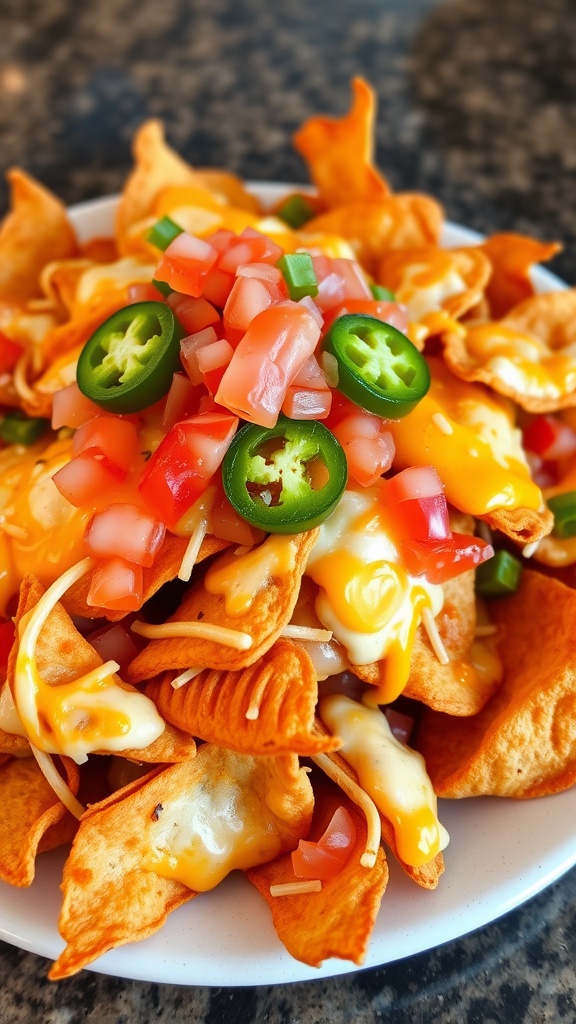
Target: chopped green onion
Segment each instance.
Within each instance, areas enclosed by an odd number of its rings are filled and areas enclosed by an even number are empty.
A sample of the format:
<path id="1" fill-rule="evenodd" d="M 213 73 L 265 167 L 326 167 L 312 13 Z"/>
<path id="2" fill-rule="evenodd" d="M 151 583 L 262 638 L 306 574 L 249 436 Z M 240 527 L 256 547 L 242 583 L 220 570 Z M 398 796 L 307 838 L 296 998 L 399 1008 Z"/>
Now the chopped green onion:
<path id="1" fill-rule="evenodd" d="M 164 251 L 175 238 L 184 230 L 168 216 L 163 216 L 148 232 L 146 238 L 149 243 Z"/>
<path id="2" fill-rule="evenodd" d="M 487 598 L 493 598 L 506 596 L 515 593 L 518 587 L 522 570 L 522 564 L 517 558 L 502 548 L 496 552 L 493 557 L 481 564 L 476 570 L 475 588 L 478 595 Z"/>
<path id="3" fill-rule="evenodd" d="M 156 279 L 152 279 L 151 283 L 156 290 L 166 297 L 172 293 L 172 288 L 165 282 L 160 281 Z"/>
<path id="4" fill-rule="evenodd" d="M 392 291 L 381 285 L 377 284 L 371 284 L 370 289 L 375 300 L 382 301 L 388 301 L 392 302 L 396 301 L 396 297 Z"/>
<path id="5" fill-rule="evenodd" d="M 36 442 L 49 427 L 49 421 L 43 418 L 27 416 L 21 409 L 8 411 L 0 422 L 0 439 L 9 444 L 15 444 L 30 445 Z"/>
<path id="6" fill-rule="evenodd" d="M 569 491 L 549 498 L 547 503 L 554 516 L 554 521 L 553 534 L 560 538 L 567 538 L 576 535 L 576 491 Z"/>
<path id="7" fill-rule="evenodd" d="M 276 211 L 277 216 L 286 222 L 292 229 L 297 229 L 301 227 L 315 215 L 315 211 L 305 196 L 295 194 L 288 197 L 280 207 Z"/>
<path id="8" fill-rule="evenodd" d="M 288 288 L 289 296 L 293 301 L 298 301 L 305 296 L 314 296 L 318 294 L 318 283 L 311 256 L 307 253 L 293 253 L 282 256 L 278 261 L 277 266 L 281 271 Z"/>

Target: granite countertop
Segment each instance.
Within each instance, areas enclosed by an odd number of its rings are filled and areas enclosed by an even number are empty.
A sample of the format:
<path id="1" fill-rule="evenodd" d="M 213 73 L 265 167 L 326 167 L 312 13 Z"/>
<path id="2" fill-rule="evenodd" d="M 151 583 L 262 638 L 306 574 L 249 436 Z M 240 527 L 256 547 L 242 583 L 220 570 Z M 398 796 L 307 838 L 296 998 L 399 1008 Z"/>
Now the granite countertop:
<path id="1" fill-rule="evenodd" d="M 171 144 L 195 164 L 226 167 L 249 179 L 305 181 L 305 169 L 289 143 L 293 131 L 310 113 L 342 113 L 349 103 L 349 79 L 359 72 L 372 83 L 380 99 L 377 158 L 395 189 L 428 191 L 443 203 L 450 219 L 483 231 L 516 230 L 563 242 L 564 250 L 550 266 L 570 283 L 576 280 L 576 9 L 571 0 L 353 0 L 293 0 L 280 11 L 266 0 L 104 0 L 88 5 L 69 0 L 4 0 L 0 12 L 0 140 L 3 165 L 26 167 L 69 203 L 117 191 L 130 164 L 130 140 L 138 124 L 149 115 L 163 118 Z M 0 1019 L 3 1024 L 27 1024 L 32 1018 L 49 1024 L 135 1024 L 139 1022 L 318 1024 L 357 1021 L 519 1024 L 576 1019 L 576 985 L 573 968 L 576 955 L 575 869 L 527 904 L 469 936 L 390 965 L 333 979 L 264 988 L 176 987 L 110 978 L 88 971 L 62 984 L 46 982 L 47 961 L 0 942 Z"/>

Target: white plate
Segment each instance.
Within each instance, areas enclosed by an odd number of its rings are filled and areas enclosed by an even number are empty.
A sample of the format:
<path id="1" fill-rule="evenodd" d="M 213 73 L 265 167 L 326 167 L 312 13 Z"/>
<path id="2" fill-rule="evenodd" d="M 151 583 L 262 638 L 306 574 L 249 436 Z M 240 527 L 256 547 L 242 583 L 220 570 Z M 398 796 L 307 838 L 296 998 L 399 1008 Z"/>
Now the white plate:
<path id="1" fill-rule="evenodd" d="M 445 855 L 446 869 L 435 892 L 420 890 L 391 862 L 391 876 L 365 962 L 366 967 L 385 964 L 454 939 L 497 918 L 543 889 L 576 863 L 576 789 L 559 795 L 532 801 L 508 801 L 488 798 L 440 802 L 440 816 L 452 836 Z M 256 985 L 316 979 L 355 971 L 354 965 L 331 959 L 316 971 L 292 959 L 277 939 L 266 904 L 241 875 L 232 875 L 215 890 L 176 910 L 161 931 L 143 942 L 121 947 L 101 957 L 90 969 L 114 976 L 142 980 L 191 985 Z M 64 946 L 57 930 L 63 850 L 39 857 L 36 880 L 30 889 L 19 890 L 0 883 L 0 937 L 18 947 L 55 959 Z M 82 238 L 110 233 L 116 200 L 107 198 L 73 208 L 72 216 Z M 480 235 L 449 224 L 442 239 L 447 246 L 479 241 Z M 565 287 L 552 275 L 540 269 L 535 276 L 540 290 Z M 288 186 L 259 185 L 258 192 L 266 202 L 277 198 Z"/>

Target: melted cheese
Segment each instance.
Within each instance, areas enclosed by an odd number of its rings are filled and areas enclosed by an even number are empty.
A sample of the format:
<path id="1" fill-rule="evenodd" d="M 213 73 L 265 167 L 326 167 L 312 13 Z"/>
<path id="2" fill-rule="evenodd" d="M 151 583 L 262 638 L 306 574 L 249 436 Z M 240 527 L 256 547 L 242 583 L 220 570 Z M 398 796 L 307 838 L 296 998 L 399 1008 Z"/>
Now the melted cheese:
<path id="1" fill-rule="evenodd" d="M 240 555 L 228 552 L 218 558 L 205 575 L 204 586 L 209 593 L 224 597 L 226 614 L 231 617 L 238 617 L 248 612 L 257 594 L 274 578 L 291 572 L 295 568 L 296 545 L 293 538 L 288 535 L 270 535 L 260 546 Z"/>
<path id="2" fill-rule="evenodd" d="M 409 318 L 414 321 L 420 321 L 429 314 L 441 310 L 444 300 L 467 291 L 467 284 L 452 263 L 449 253 L 438 250 L 434 254 L 434 260 L 423 264 L 413 264 L 404 268 L 400 287 L 395 290 L 397 299 L 407 307 Z"/>
<path id="3" fill-rule="evenodd" d="M 97 264 L 84 271 L 79 280 L 76 291 L 76 304 L 84 305 L 99 296 L 114 290 L 123 290 L 130 284 L 142 282 L 149 283 L 154 276 L 156 267 L 154 263 L 146 264 L 132 257 L 127 257 L 110 264 Z"/>
<path id="4" fill-rule="evenodd" d="M 316 612 L 321 623 L 333 632 L 334 638 L 345 648 L 352 665 L 370 664 L 385 659 L 384 675 L 377 697 L 383 702 L 392 701 L 404 688 L 408 678 L 414 637 L 424 608 L 429 607 L 436 616 L 443 606 L 443 588 L 428 583 L 421 577 L 413 577 L 402 567 L 397 551 L 387 531 L 382 509 L 379 505 L 377 488 L 367 488 L 360 491 L 345 491 L 338 508 L 321 527 L 319 536 L 309 556 L 306 573 L 321 587 L 316 602 Z"/>
<path id="5" fill-rule="evenodd" d="M 281 842 L 274 809 L 275 802 L 271 784 L 263 793 L 254 782 L 258 769 L 257 759 L 247 756 L 241 759 L 223 750 L 224 763 L 229 763 L 228 770 L 207 774 L 203 781 L 174 801 L 162 812 L 153 846 L 144 866 L 165 878 L 175 879 L 195 891 L 206 891 L 214 887 L 233 869 L 245 869 L 274 859 L 281 850 Z"/>
<path id="6" fill-rule="evenodd" d="M 489 370 L 510 387 L 522 395 L 552 399 L 571 393 L 576 389 L 576 353 L 567 348 L 559 353 L 554 353 L 541 339 L 525 334 L 506 325 L 489 323 L 476 325 L 470 328 L 466 336 L 466 347 L 469 354 L 480 365 Z"/>
<path id="7" fill-rule="evenodd" d="M 430 390 L 409 415 L 389 424 L 396 446 L 396 464 L 399 470 L 414 465 L 433 464 L 444 483 L 447 500 L 462 511 L 481 517 L 496 508 L 525 508 L 540 510 L 543 506 L 542 492 L 532 480 L 522 447 L 520 432 L 514 427 L 509 404 L 479 385 L 456 380 L 438 359 L 430 359 L 432 378 Z M 453 430 L 450 434 L 437 428 L 437 416 L 439 412 Z"/>
<path id="8" fill-rule="evenodd" d="M 118 666 L 111 661 L 75 680 L 51 685 L 41 677 L 36 664 L 36 645 L 41 631 L 51 611 L 68 588 L 92 568 L 92 560 L 84 559 L 61 576 L 46 592 L 35 607 L 20 623 L 20 639 L 14 678 L 14 701 L 21 721 L 32 744 L 42 751 L 70 756 L 78 763 L 84 763 L 91 752 L 118 752 L 129 748 L 142 749 L 159 737 L 166 725 L 150 699 L 136 691 L 123 688 L 113 673 Z"/>
<path id="9" fill-rule="evenodd" d="M 402 744 L 393 736 L 384 714 L 377 709 L 368 708 L 342 695 L 325 697 L 320 703 L 320 714 L 327 726 L 342 739 L 341 754 L 357 773 L 361 785 L 393 827 L 399 856 L 407 864 L 417 868 L 429 862 L 448 845 L 449 835 L 438 820 L 436 798 L 421 755 Z"/>

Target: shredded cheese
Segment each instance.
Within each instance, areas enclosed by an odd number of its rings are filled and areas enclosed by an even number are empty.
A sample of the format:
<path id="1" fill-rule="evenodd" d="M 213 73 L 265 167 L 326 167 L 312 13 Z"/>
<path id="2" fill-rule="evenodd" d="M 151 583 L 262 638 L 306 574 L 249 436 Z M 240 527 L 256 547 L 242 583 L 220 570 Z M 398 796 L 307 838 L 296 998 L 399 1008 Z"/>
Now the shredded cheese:
<path id="1" fill-rule="evenodd" d="M 337 358 L 331 353 L 323 350 L 321 357 L 321 362 L 326 382 L 331 388 L 337 388 L 339 380 L 339 370 Z"/>
<path id="2" fill-rule="evenodd" d="M 24 528 L 11 523 L 6 520 L 4 516 L 0 516 L 0 530 L 9 536 L 13 537 L 16 539 L 26 541 L 28 538 L 28 533 Z"/>
<path id="3" fill-rule="evenodd" d="M 440 412 L 436 412 L 432 414 L 431 419 L 442 433 L 447 437 L 454 433 L 453 428 L 446 416 Z"/>
<path id="4" fill-rule="evenodd" d="M 182 672 L 171 681 L 171 686 L 175 689 L 179 689 L 198 675 L 204 670 L 199 667 L 196 668 L 191 668 Z"/>
<path id="5" fill-rule="evenodd" d="M 46 753 L 38 749 L 34 744 L 30 744 L 32 752 L 43 775 L 55 794 L 75 818 L 80 819 L 84 813 L 85 809 L 72 792 L 57 770 L 51 757 Z"/>
<path id="6" fill-rule="evenodd" d="M 215 499 L 215 488 L 211 487 L 197 500 L 188 514 L 185 528 L 191 530 L 190 538 L 178 572 L 178 578 L 185 582 L 189 581 L 193 571 L 201 545 L 207 533 L 209 524 L 209 518 Z"/>
<path id="7" fill-rule="evenodd" d="M 475 629 L 475 638 L 481 638 L 488 637 L 496 635 L 498 631 L 496 624 L 487 623 L 482 625 L 478 624 Z"/>
<path id="8" fill-rule="evenodd" d="M 318 892 L 322 890 L 322 881 L 318 879 L 306 880 L 298 882 L 275 884 L 270 885 L 270 896 L 276 897 L 305 894 Z"/>
<path id="9" fill-rule="evenodd" d="M 246 712 L 245 717 L 249 720 L 257 720 L 267 683 L 267 678 L 265 677 L 260 679 L 259 683 L 252 694 L 249 706 Z"/>
<path id="10" fill-rule="evenodd" d="M 363 811 L 366 820 L 367 832 L 365 850 L 360 860 L 361 865 L 368 868 L 374 867 L 381 840 L 381 820 L 376 805 L 369 795 L 335 763 L 328 754 L 318 754 L 311 757 L 315 764 Z"/>
<path id="11" fill-rule="evenodd" d="M 422 610 L 422 623 L 427 633 L 430 643 L 437 658 L 441 665 L 445 665 L 449 663 L 449 657 L 439 633 L 438 628 L 431 610 L 428 606 Z"/>
<path id="12" fill-rule="evenodd" d="M 183 638 L 196 638 L 208 640 L 239 650 L 247 650 L 252 646 L 253 640 L 250 634 L 211 623 L 199 622 L 169 622 L 161 624 L 150 624 L 137 620 L 130 626 L 134 632 L 148 639 Z"/>
<path id="13" fill-rule="evenodd" d="M 522 548 L 522 556 L 527 559 L 531 558 L 535 553 L 539 547 L 540 541 L 538 540 L 530 543 L 526 545 Z"/>
<path id="14" fill-rule="evenodd" d="M 18 395 L 22 400 L 31 404 L 35 404 L 37 399 L 35 393 L 30 387 L 27 380 L 27 373 L 32 361 L 32 353 L 26 350 L 20 357 L 17 362 L 13 372 L 13 382 L 15 390 Z"/>
<path id="15" fill-rule="evenodd" d="M 281 636 L 292 639 L 296 639 L 323 643 L 331 641 L 333 636 L 333 631 L 315 627 L 302 626 L 293 624 L 287 624 L 282 631 Z"/>

